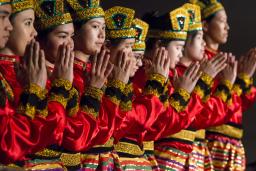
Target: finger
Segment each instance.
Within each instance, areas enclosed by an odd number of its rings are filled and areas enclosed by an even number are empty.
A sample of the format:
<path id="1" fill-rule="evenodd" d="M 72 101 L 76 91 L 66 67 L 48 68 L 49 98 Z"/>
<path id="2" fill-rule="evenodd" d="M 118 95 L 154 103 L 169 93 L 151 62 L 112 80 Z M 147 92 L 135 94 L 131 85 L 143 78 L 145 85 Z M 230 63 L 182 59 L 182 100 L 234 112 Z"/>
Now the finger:
<path id="1" fill-rule="evenodd" d="M 106 50 L 102 49 L 99 54 L 97 61 L 97 69 L 96 69 L 98 73 L 100 73 L 102 69 L 101 67 L 102 67 L 103 60 L 105 56 Z"/>
<path id="2" fill-rule="evenodd" d="M 193 75 L 195 70 L 196 70 L 198 64 L 196 63 L 194 63 L 189 71 L 187 75 L 188 78 L 192 78 L 192 74 Z"/>
<path id="3" fill-rule="evenodd" d="M 190 71 L 192 68 L 194 64 L 193 62 L 186 70 L 183 75 L 186 76 L 190 73 Z"/>
<path id="4" fill-rule="evenodd" d="M 192 73 L 191 71 L 191 77 L 193 81 L 200 72 L 199 71 L 200 67 L 198 63 L 196 66 L 195 64 L 195 67 L 193 71 Z"/>
<path id="5" fill-rule="evenodd" d="M 122 57 L 122 61 L 121 68 L 124 69 L 125 69 L 127 64 L 128 59 L 128 55 L 126 51 L 125 50 Z"/>
<path id="6" fill-rule="evenodd" d="M 160 49 L 158 48 L 157 48 L 154 54 L 152 62 L 153 62 L 155 65 L 157 61 L 157 57 L 159 54 Z"/>
<path id="7" fill-rule="evenodd" d="M 217 74 L 218 73 L 225 69 L 227 65 L 225 62 L 224 64 L 220 66 L 215 70 L 217 70 Z"/>
<path id="8" fill-rule="evenodd" d="M 28 58 L 28 66 L 31 66 L 29 67 L 34 66 L 33 60 L 32 57 L 33 59 L 34 49 L 34 41 L 32 41 L 30 47 L 30 51 L 29 49 L 30 52 Z"/>
<path id="9" fill-rule="evenodd" d="M 70 54 L 70 59 L 68 65 L 73 71 L 74 60 L 75 56 L 74 51 L 71 51 Z"/>
<path id="10" fill-rule="evenodd" d="M 163 56 L 162 57 L 163 51 L 162 47 L 159 51 L 158 55 L 156 57 L 156 65 L 159 66 L 161 62 L 162 59 L 161 59 Z"/>
<path id="11" fill-rule="evenodd" d="M 97 52 L 94 56 L 92 66 L 92 73 L 94 74 L 96 72 L 96 68 L 97 56 L 98 58 Z"/>
<path id="12" fill-rule="evenodd" d="M 108 63 L 107 68 L 105 72 L 105 77 L 108 78 L 114 67 L 114 65 L 110 63 Z"/>
<path id="13" fill-rule="evenodd" d="M 33 62 L 36 68 L 38 68 L 40 66 L 39 61 L 39 55 L 40 47 L 38 42 L 35 42 L 34 47 Z"/>
<path id="14" fill-rule="evenodd" d="M 167 54 L 166 55 L 166 50 L 163 48 L 162 50 L 160 62 L 160 66 L 163 67 L 166 60 Z"/>
<path id="15" fill-rule="evenodd" d="M 118 57 L 117 67 L 121 67 L 122 62 L 123 58 L 122 60 L 123 56 L 123 51 L 120 51 L 117 53 Z M 117 57 L 116 56 L 116 58 L 117 58 Z"/>
<path id="16" fill-rule="evenodd" d="M 170 58 L 166 57 L 166 59 L 164 65 L 164 69 L 168 71 L 169 71 L 170 65 L 170 60 L 171 62 Z"/>
<path id="17" fill-rule="evenodd" d="M 60 58 L 60 64 L 65 65 L 65 61 L 66 55 L 65 56 L 66 52 L 66 48 L 67 48 L 66 44 L 63 44 L 62 49 L 61 47 Z"/>
<path id="18" fill-rule="evenodd" d="M 173 70 L 174 74 L 174 80 L 177 80 L 178 78 L 177 70 L 175 69 Z"/>
<path id="19" fill-rule="evenodd" d="M 66 66 L 68 66 L 70 60 L 71 54 L 71 49 L 70 45 L 66 45 L 66 49 L 65 53 L 64 64 Z"/>
<path id="20" fill-rule="evenodd" d="M 107 67 L 109 64 L 110 54 L 107 54 L 105 51 L 104 57 L 101 57 L 105 59 L 104 60 L 101 70 L 102 74 L 103 73 L 106 71 Z"/>

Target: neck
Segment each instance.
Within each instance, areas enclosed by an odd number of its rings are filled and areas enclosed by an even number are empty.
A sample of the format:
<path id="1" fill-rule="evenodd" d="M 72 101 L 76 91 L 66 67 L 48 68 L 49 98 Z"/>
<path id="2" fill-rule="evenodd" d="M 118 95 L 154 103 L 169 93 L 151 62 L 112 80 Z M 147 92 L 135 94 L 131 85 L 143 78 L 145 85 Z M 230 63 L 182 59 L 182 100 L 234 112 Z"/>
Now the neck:
<path id="1" fill-rule="evenodd" d="M 219 47 L 219 43 L 218 43 L 210 38 L 209 36 L 205 36 L 206 47 L 211 50 L 214 51 L 218 51 Z"/>
<path id="2" fill-rule="evenodd" d="M 185 66 L 187 67 L 190 66 L 193 61 L 192 59 L 186 56 L 185 56 L 181 58 L 180 63 L 181 63 Z"/>
<path id="3" fill-rule="evenodd" d="M 0 53 L 6 55 L 15 55 L 13 51 L 9 48 L 5 47 L 6 48 L 0 49 Z"/>
<path id="4" fill-rule="evenodd" d="M 86 63 L 90 60 L 89 59 L 90 55 L 86 54 L 81 51 L 77 50 L 75 50 L 75 58 L 76 58 Z"/>

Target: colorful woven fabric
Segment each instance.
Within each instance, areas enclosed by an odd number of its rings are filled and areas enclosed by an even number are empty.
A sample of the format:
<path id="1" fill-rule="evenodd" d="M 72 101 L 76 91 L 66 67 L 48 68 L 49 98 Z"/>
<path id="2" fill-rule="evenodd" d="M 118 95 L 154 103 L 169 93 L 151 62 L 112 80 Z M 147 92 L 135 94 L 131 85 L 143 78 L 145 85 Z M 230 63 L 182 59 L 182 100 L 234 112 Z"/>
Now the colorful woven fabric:
<path id="1" fill-rule="evenodd" d="M 195 166 L 192 162 L 188 163 L 188 156 L 190 155 L 179 150 L 169 147 L 164 147 L 156 146 L 155 144 L 155 152 L 154 150 L 155 157 L 161 170 L 170 171 L 183 171 L 187 170 L 187 168 L 193 169 L 194 171 Z M 188 165 L 189 163 L 190 165 L 190 166 Z"/>
<path id="2" fill-rule="evenodd" d="M 144 157 L 151 163 L 151 167 L 153 171 L 160 171 L 161 170 L 155 157 L 154 152 L 154 151 L 150 152 L 146 152 L 144 153 Z"/>
<path id="3" fill-rule="evenodd" d="M 215 170 L 213 168 L 212 158 L 211 158 L 209 150 L 207 146 L 206 141 L 202 140 L 197 141 L 196 139 L 193 144 L 193 149 L 192 153 L 189 154 L 189 158 L 188 162 L 191 163 L 192 161 L 193 165 L 195 161 L 195 166 L 197 171 L 211 171 Z M 190 170 L 189 168 L 188 170 Z"/>
<path id="4" fill-rule="evenodd" d="M 207 144 L 208 147 L 213 160 L 213 162 L 214 170 L 219 171 L 223 171 L 227 170 L 232 171 L 241 171 L 245 170 L 245 153 L 243 145 L 241 141 L 236 139 L 214 135 L 208 135 L 207 138 L 209 142 Z"/>

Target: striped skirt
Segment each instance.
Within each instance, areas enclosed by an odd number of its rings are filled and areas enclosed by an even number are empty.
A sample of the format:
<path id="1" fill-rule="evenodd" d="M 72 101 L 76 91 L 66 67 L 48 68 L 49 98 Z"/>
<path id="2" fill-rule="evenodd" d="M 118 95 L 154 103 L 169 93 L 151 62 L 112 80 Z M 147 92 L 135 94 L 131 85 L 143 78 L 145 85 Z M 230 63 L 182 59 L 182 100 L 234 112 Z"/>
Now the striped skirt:
<path id="1" fill-rule="evenodd" d="M 208 146 L 213 162 L 214 170 L 219 171 L 223 171 L 227 170 L 232 171 L 241 171 L 245 170 L 245 153 L 243 145 L 241 141 L 236 139 L 226 137 L 221 139 L 218 139 L 214 137 L 209 136 L 207 137 L 208 141 L 207 146 Z"/>
<path id="2" fill-rule="evenodd" d="M 195 163 L 193 162 L 194 163 L 188 161 L 189 157 L 189 154 L 186 153 L 181 151 L 174 148 L 168 147 L 163 147 L 155 146 L 155 157 L 157 161 L 158 165 L 161 170 L 168 171 L 186 171 L 189 167 L 191 170 L 195 170 Z"/>
<path id="3" fill-rule="evenodd" d="M 117 158 L 117 154 L 112 151 L 108 151 L 110 152 L 94 153 L 83 154 L 81 155 L 81 159 L 82 169 L 80 170 L 89 171 L 115 171 L 119 169 L 115 166 L 115 159 Z"/>
<path id="4" fill-rule="evenodd" d="M 212 171 L 214 170 L 213 167 L 212 159 L 210 155 L 209 149 L 208 149 L 206 141 L 202 140 L 197 141 L 196 139 L 193 144 L 193 150 L 189 155 L 189 163 L 191 163 L 196 167 L 192 169 L 189 168 L 188 170 L 194 170 L 194 169 L 198 171 Z"/>

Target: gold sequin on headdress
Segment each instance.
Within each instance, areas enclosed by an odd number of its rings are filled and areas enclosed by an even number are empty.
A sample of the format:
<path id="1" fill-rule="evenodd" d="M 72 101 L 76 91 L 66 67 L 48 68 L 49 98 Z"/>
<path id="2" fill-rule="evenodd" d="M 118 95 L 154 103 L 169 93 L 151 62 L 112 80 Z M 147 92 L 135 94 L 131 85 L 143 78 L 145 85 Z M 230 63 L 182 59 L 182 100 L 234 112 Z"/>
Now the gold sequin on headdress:
<path id="1" fill-rule="evenodd" d="M 202 30 L 202 26 L 201 17 L 200 7 L 199 6 L 194 4 L 187 3 L 182 6 L 186 9 L 187 9 L 189 16 L 190 19 L 188 31 L 190 32 L 191 31 Z"/>
<path id="2" fill-rule="evenodd" d="M 145 46 L 145 41 L 148 31 L 149 25 L 145 22 L 141 20 L 136 18 L 136 19 L 133 20 L 133 22 L 132 26 L 136 31 L 136 38 L 135 43 L 133 47 L 133 51 L 145 51 L 146 45 Z"/>

